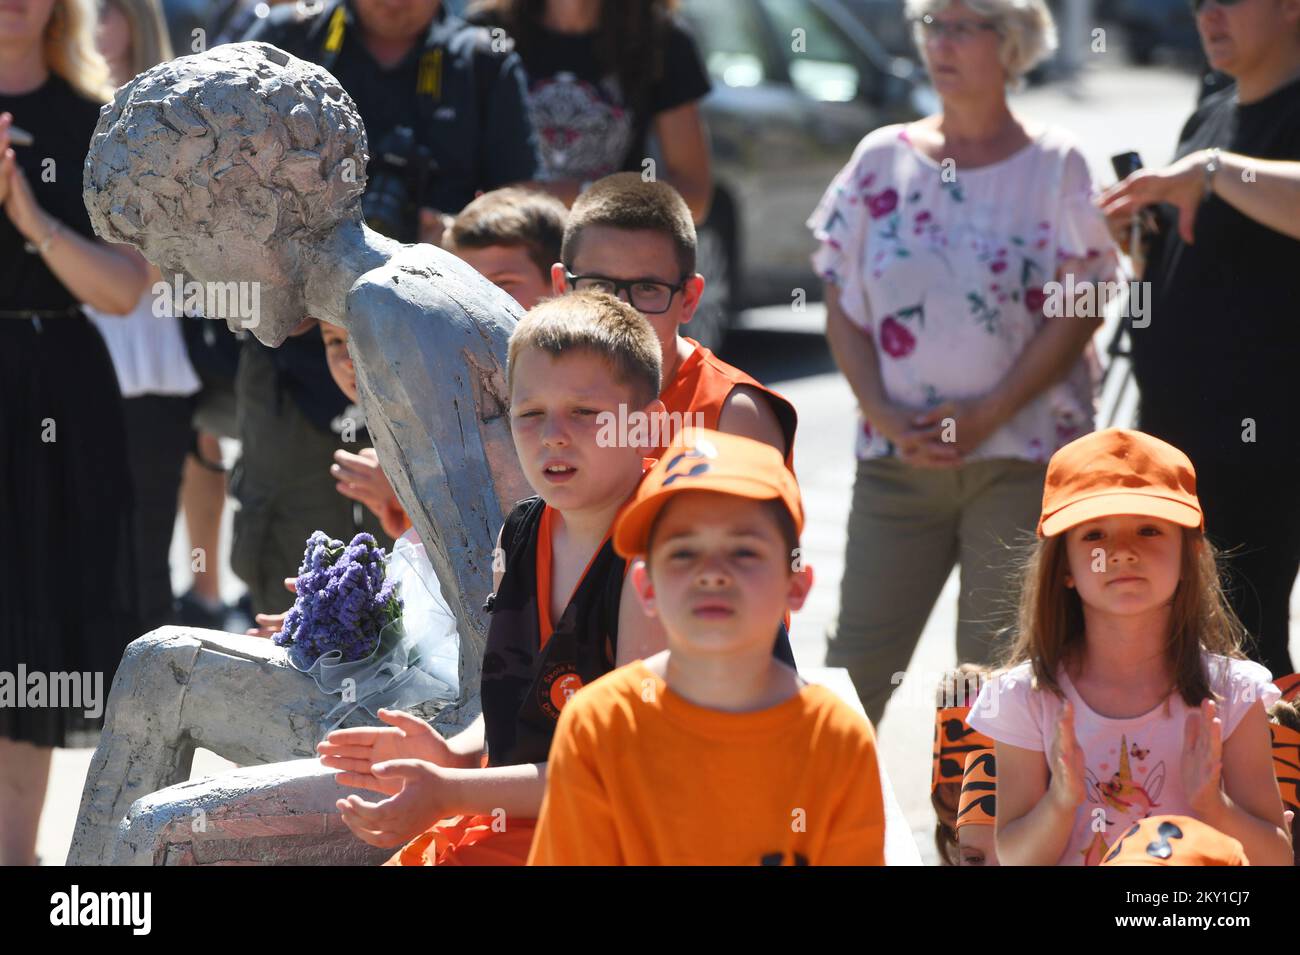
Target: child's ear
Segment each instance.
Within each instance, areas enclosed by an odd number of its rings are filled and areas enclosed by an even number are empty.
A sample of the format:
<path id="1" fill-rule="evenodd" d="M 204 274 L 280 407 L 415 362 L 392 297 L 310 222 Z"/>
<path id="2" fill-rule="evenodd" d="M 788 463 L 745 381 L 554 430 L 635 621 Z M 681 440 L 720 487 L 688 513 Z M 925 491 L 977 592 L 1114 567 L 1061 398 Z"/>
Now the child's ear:
<path id="1" fill-rule="evenodd" d="M 787 596 L 788 609 L 792 612 L 798 612 L 805 603 L 814 582 L 814 575 L 811 565 L 803 562 L 801 558 L 795 558 L 795 565 L 792 569 Z"/>
<path id="2" fill-rule="evenodd" d="M 553 293 L 557 296 L 565 294 L 568 290 L 565 275 L 566 270 L 562 263 L 557 262 L 551 266 L 550 275 L 551 285 Z"/>
<path id="3" fill-rule="evenodd" d="M 630 572 L 632 582 L 642 608 L 646 616 L 653 618 L 657 616 L 655 592 L 644 558 L 636 558 L 633 562 Z"/>
<path id="4" fill-rule="evenodd" d="M 687 280 L 684 286 L 682 294 L 683 298 L 683 303 L 681 323 L 685 324 L 691 320 L 702 298 L 706 282 L 704 277 L 697 272 Z"/>

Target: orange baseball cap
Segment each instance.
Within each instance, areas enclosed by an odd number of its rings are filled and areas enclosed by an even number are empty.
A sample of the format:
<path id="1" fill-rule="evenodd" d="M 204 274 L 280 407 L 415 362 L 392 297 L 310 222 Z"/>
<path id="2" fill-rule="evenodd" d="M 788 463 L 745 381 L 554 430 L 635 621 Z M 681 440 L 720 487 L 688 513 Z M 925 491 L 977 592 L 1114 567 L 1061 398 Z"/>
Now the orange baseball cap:
<path id="1" fill-rule="evenodd" d="M 781 500 L 792 516 L 797 532 L 803 532 L 803 511 L 798 484 L 775 447 L 752 439 L 705 429 L 684 428 L 643 480 L 630 504 L 625 507 L 616 523 L 613 540 L 616 551 L 626 559 L 646 552 L 651 528 L 664 505 L 676 494 L 687 491 L 711 491 L 757 500 Z"/>
<path id="2" fill-rule="evenodd" d="M 1163 519 L 1182 526 L 1204 528 L 1204 517 L 1196 493 L 1196 474 L 1188 457 L 1176 447 L 1140 431 L 1114 428 L 1088 434 L 1059 449 L 1050 460 L 1045 481 L 1042 510 L 1037 530 L 1038 537 L 1054 536 L 1091 519 L 1119 515 L 1139 515 Z"/>
<path id="3" fill-rule="evenodd" d="M 1113 866 L 1244 866 L 1249 864 L 1241 842 L 1193 818 L 1173 815 L 1149 816 L 1130 827 L 1107 852 L 1101 864 Z"/>

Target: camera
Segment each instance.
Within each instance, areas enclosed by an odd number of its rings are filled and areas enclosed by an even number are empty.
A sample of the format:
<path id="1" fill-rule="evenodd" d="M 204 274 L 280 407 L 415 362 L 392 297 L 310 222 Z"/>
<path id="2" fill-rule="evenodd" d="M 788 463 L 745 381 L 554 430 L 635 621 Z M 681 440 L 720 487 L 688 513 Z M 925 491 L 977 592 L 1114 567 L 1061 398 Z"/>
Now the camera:
<path id="1" fill-rule="evenodd" d="M 417 243 L 419 236 L 419 210 L 424 204 L 438 167 L 428 147 L 417 143 L 412 127 L 400 125 L 390 130 L 378 144 L 369 166 L 368 184 L 362 199 L 362 211 L 368 226 L 378 232 L 403 243 Z"/>

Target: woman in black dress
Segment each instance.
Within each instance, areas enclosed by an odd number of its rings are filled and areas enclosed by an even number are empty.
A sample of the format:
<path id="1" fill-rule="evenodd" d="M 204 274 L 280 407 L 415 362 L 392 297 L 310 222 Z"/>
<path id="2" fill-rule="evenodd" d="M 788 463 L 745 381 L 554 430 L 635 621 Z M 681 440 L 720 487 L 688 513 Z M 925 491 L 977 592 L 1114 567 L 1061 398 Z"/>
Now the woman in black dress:
<path id="1" fill-rule="evenodd" d="M 30 0 L 19 8 L 0 11 L 0 277 L 0 579 L 0 864 L 32 864 L 53 746 L 94 742 L 114 672 L 125 645 L 135 637 L 135 595 L 130 546 L 131 491 L 125 460 L 121 401 L 110 357 L 97 331 L 80 311 L 81 302 L 115 315 L 129 311 L 147 288 L 146 264 L 134 251 L 101 243 L 93 234 L 81 197 L 82 168 L 101 105 L 110 95 L 107 67 L 92 43 L 96 16 L 93 0 Z"/>

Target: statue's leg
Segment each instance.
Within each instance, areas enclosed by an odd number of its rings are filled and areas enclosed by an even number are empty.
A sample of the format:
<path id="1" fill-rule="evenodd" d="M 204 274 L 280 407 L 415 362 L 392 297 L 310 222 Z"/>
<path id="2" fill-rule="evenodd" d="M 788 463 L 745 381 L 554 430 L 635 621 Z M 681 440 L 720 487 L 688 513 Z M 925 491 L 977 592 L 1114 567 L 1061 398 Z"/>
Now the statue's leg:
<path id="1" fill-rule="evenodd" d="M 334 803 L 354 790 L 373 800 L 377 794 L 340 787 L 334 780 L 334 772 L 309 759 L 240 769 L 202 780 L 181 783 L 135 801 L 122 823 L 111 860 L 113 865 L 379 865 L 396 850 L 375 848 L 355 838 L 343 823 Z"/>
<path id="2" fill-rule="evenodd" d="M 98 864 L 107 862 L 118 823 L 136 799 L 188 778 L 194 749 L 198 744 L 240 764 L 273 762 L 312 755 L 325 715 L 339 700 L 319 692 L 309 678 L 290 667 L 269 640 L 187 628 L 163 627 L 129 644 L 118 669 L 107 704 L 104 726 L 86 781 L 67 864 Z"/>

